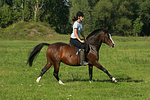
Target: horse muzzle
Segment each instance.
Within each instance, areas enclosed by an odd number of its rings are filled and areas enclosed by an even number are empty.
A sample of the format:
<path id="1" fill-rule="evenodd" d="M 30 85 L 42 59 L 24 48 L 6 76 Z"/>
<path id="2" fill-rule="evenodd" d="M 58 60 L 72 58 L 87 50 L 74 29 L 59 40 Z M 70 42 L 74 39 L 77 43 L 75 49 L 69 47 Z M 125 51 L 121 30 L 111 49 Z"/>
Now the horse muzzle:
<path id="1" fill-rule="evenodd" d="M 115 47 L 115 44 L 111 44 L 109 45 L 110 47 L 111 48 Z"/>

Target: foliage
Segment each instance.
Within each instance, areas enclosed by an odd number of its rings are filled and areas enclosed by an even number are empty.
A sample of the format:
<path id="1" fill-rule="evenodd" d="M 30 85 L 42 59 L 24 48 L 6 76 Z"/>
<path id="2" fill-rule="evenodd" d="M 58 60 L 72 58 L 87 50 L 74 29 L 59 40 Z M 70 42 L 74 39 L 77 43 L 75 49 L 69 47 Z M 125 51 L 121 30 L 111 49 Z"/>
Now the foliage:
<path id="1" fill-rule="evenodd" d="M 138 18 L 133 22 L 134 24 L 133 23 L 134 30 L 133 28 L 134 34 L 135 35 L 139 35 L 140 37 L 140 34 L 142 30 L 141 31 L 143 24 L 140 20 L 142 19 L 140 17 Z"/>
<path id="2" fill-rule="evenodd" d="M 9 25 L 13 23 L 13 21 L 17 20 L 16 19 L 17 14 L 16 16 L 15 14 L 16 12 L 14 11 L 16 10 L 14 10 L 9 6 L 4 5 L 0 10 L 0 27 L 4 28 Z"/>
<path id="3" fill-rule="evenodd" d="M 109 0 L 100 0 L 95 6 L 93 9 L 92 14 L 93 21 L 95 22 L 95 28 L 99 29 L 100 28 L 104 28 L 110 26 L 111 22 L 111 18 L 110 20 L 111 16 L 111 13 L 113 5 Z"/>
<path id="4" fill-rule="evenodd" d="M 36 22 L 38 19 L 36 18 L 42 14 L 39 13 L 43 13 L 39 11 L 42 10 L 42 9 L 44 5 L 44 1 L 46 0 L 28 0 L 27 3 L 28 1 L 29 5 L 32 9 L 33 16 L 33 20 Z"/>
<path id="5" fill-rule="evenodd" d="M 25 21 L 27 22 L 32 21 L 37 22 L 35 21 L 47 22 L 52 26 L 50 27 L 54 27 L 56 31 L 63 34 L 67 34 L 72 32 L 72 23 L 73 25 L 72 19 L 75 14 L 79 11 L 83 12 L 85 16 L 83 23 L 84 30 L 83 31 L 87 34 L 88 34 L 94 30 L 99 28 L 103 28 L 108 27 L 110 32 L 114 35 L 131 36 L 135 36 L 136 33 L 140 36 L 144 36 L 144 35 L 148 36 L 150 35 L 149 31 L 150 23 L 150 0 L 0 0 L 0 27 L 6 27 L 16 22 L 22 21 L 21 22 Z M 135 26 L 137 26 L 138 25 L 134 22 L 139 18 L 140 15 L 140 20 L 143 24 L 144 25 L 139 25 L 140 29 L 139 28 L 137 29 L 142 31 L 135 32 Z"/>
<path id="6" fill-rule="evenodd" d="M 140 35 L 150 35 L 149 29 L 150 25 L 150 12 L 149 14 L 150 10 L 150 0 L 143 0 L 145 1 L 137 2 L 139 4 L 138 15 L 141 16 L 141 20 L 144 24 L 142 30 L 142 34 Z"/>
<path id="7" fill-rule="evenodd" d="M 43 21 L 49 22 L 49 24 L 53 27 L 55 27 L 56 32 L 63 33 L 61 34 L 66 34 L 70 32 L 71 31 L 71 27 L 69 21 L 69 13 L 68 2 L 61 0 L 45 0 L 44 11 L 42 16 L 41 14 L 40 20 Z"/>

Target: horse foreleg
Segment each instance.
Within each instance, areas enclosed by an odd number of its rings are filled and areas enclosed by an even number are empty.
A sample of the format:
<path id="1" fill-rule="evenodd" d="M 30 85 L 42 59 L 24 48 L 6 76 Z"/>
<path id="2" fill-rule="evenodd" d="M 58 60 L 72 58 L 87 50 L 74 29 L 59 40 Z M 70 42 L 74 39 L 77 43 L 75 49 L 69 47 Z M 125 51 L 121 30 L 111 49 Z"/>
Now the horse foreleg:
<path id="1" fill-rule="evenodd" d="M 110 74 L 106 69 L 101 66 L 103 65 L 99 65 L 101 64 L 97 62 L 94 66 L 95 66 L 99 69 L 101 70 L 108 75 L 113 82 L 117 82 L 117 80 L 112 76 Z"/>
<path id="2" fill-rule="evenodd" d="M 59 79 L 58 75 L 59 71 L 60 63 L 58 65 L 58 63 L 54 65 L 54 73 L 53 74 L 55 78 L 56 78 L 59 83 L 59 84 L 64 85 L 66 85 Z"/>
<path id="3" fill-rule="evenodd" d="M 89 64 L 89 71 L 90 83 L 92 82 L 92 77 L 93 69 L 93 65 Z"/>
<path id="4" fill-rule="evenodd" d="M 44 68 L 42 69 L 41 73 L 37 79 L 36 82 L 39 83 L 43 75 L 52 65 L 53 64 L 48 64 L 50 63 L 46 64 Z"/>

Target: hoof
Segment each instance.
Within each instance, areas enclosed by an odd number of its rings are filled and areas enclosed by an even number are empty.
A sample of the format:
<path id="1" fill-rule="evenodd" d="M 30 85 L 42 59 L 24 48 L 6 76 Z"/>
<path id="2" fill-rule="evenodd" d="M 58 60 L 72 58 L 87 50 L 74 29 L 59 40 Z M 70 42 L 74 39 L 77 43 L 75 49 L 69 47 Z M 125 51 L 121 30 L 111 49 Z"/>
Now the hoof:
<path id="1" fill-rule="evenodd" d="M 41 76 L 37 78 L 36 82 L 39 83 L 40 82 Z"/>
<path id="2" fill-rule="evenodd" d="M 112 80 L 115 84 L 116 83 L 118 82 L 113 76 Z"/>
<path id="3" fill-rule="evenodd" d="M 58 84 L 65 85 L 61 80 L 57 81 L 60 83 Z"/>

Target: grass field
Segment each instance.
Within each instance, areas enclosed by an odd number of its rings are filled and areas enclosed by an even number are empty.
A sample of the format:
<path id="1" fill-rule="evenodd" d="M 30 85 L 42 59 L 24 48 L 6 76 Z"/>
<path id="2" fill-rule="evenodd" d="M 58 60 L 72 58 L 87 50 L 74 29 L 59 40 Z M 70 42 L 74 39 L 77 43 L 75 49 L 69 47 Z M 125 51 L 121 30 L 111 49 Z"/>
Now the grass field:
<path id="1" fill-rule="evenodd" d="M 26 62 L 28 58 L 29 54 L 33 47 L 42 42 L 53 43 L 57 41 L 24 41 L 18 40 L 20 41 L 1 40 L 0 43 L 0 86 L 0 100 L 149 100 L 150 98 L 150 46 L 149 48 L 150 41 L 150 37 L 112 37 L 117 45 L 112 49 L 105 45 L 102 45 L 100 51 L 100 62 L 114 77 L 118 79 L 118 83 L 112 83 L 108 76 L 104 73 L 95 67 L 93 71 L 93 81 L 91 84 L 89 83 L 88 66 L 76 67 L 68 66 L 62 63 L 61 64 L 59 75 L 61 80 L 67 85 L 59 85 L 53 75 L 53 67 L 50 68 L 44 75 L 39 83 L 34 82 L 39 75 L 42 69 L 46 63 L 46 51 L 47 47 L 44 47 L 34 62 L 32 67 L 26 66 Z M 69 39 L 61 42 L 68 43 Z"/>

